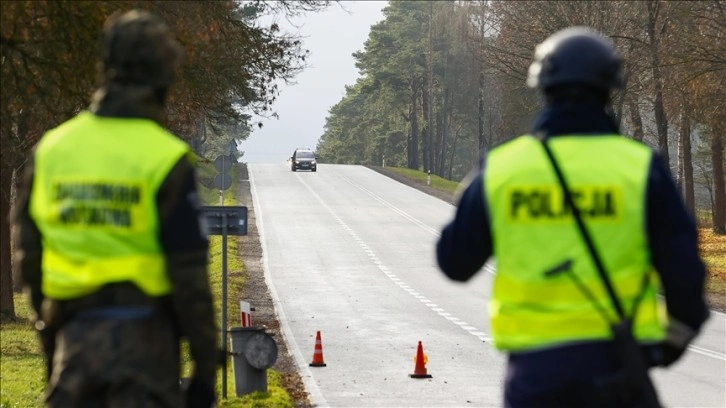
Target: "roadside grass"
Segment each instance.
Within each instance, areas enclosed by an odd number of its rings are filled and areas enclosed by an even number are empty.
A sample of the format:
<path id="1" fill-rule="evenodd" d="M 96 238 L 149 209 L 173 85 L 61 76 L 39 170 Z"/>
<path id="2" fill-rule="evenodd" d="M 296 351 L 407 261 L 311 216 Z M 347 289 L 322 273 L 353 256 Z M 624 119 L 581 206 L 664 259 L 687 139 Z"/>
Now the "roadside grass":
<path id="1" fill-rule="evenodd" d="M 0 408 L 25 408 L 42 407 L 45 384 L 45 364 L 43 354 L 36 334 L 29 320 L 31 312 L 25 296 L 21 294 L 14 294 L 14 302 L 16 314 L 16 319 L 3 318 L 0 328 Z"/>
<path id="2" fill-rule="evenodd" d="M 14 298 L 16 315 L 15 319 L 4 318 L 0 325 L 0 408 L 42 408 L 45 385 L 45 367 L 44 358 L 35 332 L 30 323 L 31 311 L 25 295 L 15 293 Z M 257 392 L 240 397 L 235 396 L 233 365 L 230 357 L 227 366 L 227 399 L 222 399 L 222 381 L 221 368 L 218 373 L 216 388 L 219 408 L 294 408 L 294 402 L 282 385 L 281 375 L 276 371 L 267 369 L 268 381 L 268 393 Z M 228 328 L 240 325 L 238 299 L 244 284 L 244 266 L 238 256 L 238 239 L 231 235 L 227 240 L 227 251 L 228 293 L 227 306 Z M 208 268 L 215 306 L 218 329 L 221 324 L 222 240 L 222 236 L 211 236 L 210 240 L 209 263 Z M 213 181 L 216 171 L 211 163 L 201 161 L 198 166 L 199 193 L 201 202 L 206 205 L 219 205 L 219 195 L 217 190 L 213 188 Z M 182 376 L 190 376 L 193 365 L 189 353 L 188 345 L 185 341 L 182 345 Z M 233 187 L 225 192 L 224 199 L 225 205 L 237 205 L 234 186 L 238 186 L 238 171 L 232 171 Z"/>
<path id="3" fill-rule="evenodd" d="M 222 398 L 222 381 L 221 368 L 218 374 L 216 389 L 220 408 L 290 408 L 294 406 L 294 402 L 282 385 L 281 375 L 275 370 L 267 370 L 268 393 L 256 392 L 240 397 L 235 397 L 234 377 L 232 359 L 229 357 L 227 364 L 227 399 Z M 239 249 L 239 242 L 236 236 L 227 236 L 227 329 L 240 325 L 239 295 L 241 294 L 245 281 L 244 276 L 244 266 L 237 254 Z M 222 236 L 210 236 L 209 265 L 208 269 L 218 325 L 221 326 L 222 258 Z M 198 176 L 200 200 L 205 205 L 219 205 L 219 191 L 213 188 L 213 180 L 217 172 L 211 163 L 198 163 Z M 225 206 L 239 205 L 236 200 L 237 194 L 236 186 L 239 186 L 239 176 L 238 165 L 234 165 L 230 173 L 232 177 L 232 188 L 225 191 L 223 200 Z M 183 374 L 189 376 L 192 366 L 187 345 L 183 345 Z"/>
<path id="4" fill-rule="evenodd" d="M 726 298 L 726 236 L 721 236 L 714 234 L 712 228 L 699 228 L 699 248 L 703 259 L 708 269 L 707 290 L 718 298 L 722 299 Z"/>
<path id="5" fill-rule="evenodd" d="M 459 182 L 452 181 L 433 174 L 430 177 L 430 187 L 447 193 L 454 194 L 459 186 Z M 426 185 L 427 183 L 428 174 L 424 172 L 405 168 L 393 167 L 385 167 L 403 176 L 413 180 L 422 185 Z"/>

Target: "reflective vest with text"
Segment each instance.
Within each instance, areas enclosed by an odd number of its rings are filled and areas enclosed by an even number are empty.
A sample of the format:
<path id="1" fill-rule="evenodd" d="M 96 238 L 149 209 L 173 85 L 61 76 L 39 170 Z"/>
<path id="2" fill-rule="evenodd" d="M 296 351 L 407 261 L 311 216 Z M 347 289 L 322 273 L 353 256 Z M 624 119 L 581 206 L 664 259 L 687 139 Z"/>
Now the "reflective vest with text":
<path id="1" fill-rule="evenodd" d="M 30 203 L 30 214 L 41 232 L 43 249 L 42 264 L 42 292 L 48 298 L 60 300 L 75 299 L 89 294 L 110 283 L 126 281 L 134 282 L 145 294 L 154 297 L 167 294 L 172 290 L 159 240 L 159 223 L 156 201 L 159 188 L 173 167 L 190 150 L 186 144 L 153 121 L 139 118 L 118 118 L 100 117 L 88 112 L 84 112 L 45 134 L 37 146 L 35 157 L 35 172 Z"/>
<path id="2" fill-rule="evenodd" d="M 486 201 L 490 218 L 497 269 L 489 306 L 493 338 L 496 348 L 511 351 L 527 351 L 586 341 L 611 339 L 610 322 L 616 322 L 618 318 L 565 199 L 555 172 L 539 140 L 531 136 L 522 136 L 492 150 L 487 157 L 484 177 Z M 651 266 L 645 226 L 646 183 L 652 152 L 648 147 L 619 135 L 591 136 L 572 136 L 550 138 L 548 143 L 564 174 L 576 205 L 580 211 L 626 313 L 632 314 L 636 299 L 640 299 L 635 311 L 634 334 L 641 342 L 660 341 L 664 335 L 665 309 L 656 296 L 659 281 Z M 550 277 L 544 273 L 569 260 L 573 262 L 570 270 Z M 592 301 L 578 286 L 577 280 L 593 295 Z M 598 305 L 607 312 L 607 320 L 598 309 Z"/>

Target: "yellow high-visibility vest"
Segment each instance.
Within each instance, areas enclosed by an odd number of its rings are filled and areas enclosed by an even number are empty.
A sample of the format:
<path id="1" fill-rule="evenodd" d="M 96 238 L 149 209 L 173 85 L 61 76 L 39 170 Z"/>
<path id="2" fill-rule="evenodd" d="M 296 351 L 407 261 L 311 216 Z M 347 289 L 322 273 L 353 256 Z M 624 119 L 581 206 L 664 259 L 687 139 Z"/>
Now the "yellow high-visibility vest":
<path id="1" fill-rule="evenodd" d="M 61 300 L 75 299 L 91 293 L 108 283 L 127 281 L 133 282 L 146 294 L 153 297 L 168 294 L 171 289 L 159 240 L 160 229 L 156 203 L 158 190 L 172 168 L 190 150 L 186 144 L 153 121 L 145 119 L 99 117 L 87 111 L 45 134 L 39 143 L 35 155 L 35 172 L 30 201 L 30 214 L 41 232 L 43 249 L 42 264 L 42 292 L 46 297 Z"/>
<path id="2" fill-rule="evenodd" d="M 531 136 L 523 136 L 493 149 L 488 156 L 484 172 L 485 196 L 490 218 L 497 268 L 489 309 L 493 339 L 497 348 L 512 351 L 534 350 L 568 343 L 612 338 L 609 323 L 566 272 L 546 277 L 545 272 L 572 259 L 572 272 L 607 312 L 611 322 L 617 321 L 617 316 L 565 199 L 555 172 L 539 140 Z M 647 243 L 645 211 L 647 177 L 652 154 L 648 147 L 618 135 L 592 137 L 574 135 L 549 139 L 548 143 L 562 170 L 619 298 L 627 313 L 632 313 L 634 304 L 647 282 L 635 315 L 634 334 L 641 341 L 658 341 L 664 337 L 665 308 L 656 297 L 659 281 L 650 264 L 650 253 Z"/>

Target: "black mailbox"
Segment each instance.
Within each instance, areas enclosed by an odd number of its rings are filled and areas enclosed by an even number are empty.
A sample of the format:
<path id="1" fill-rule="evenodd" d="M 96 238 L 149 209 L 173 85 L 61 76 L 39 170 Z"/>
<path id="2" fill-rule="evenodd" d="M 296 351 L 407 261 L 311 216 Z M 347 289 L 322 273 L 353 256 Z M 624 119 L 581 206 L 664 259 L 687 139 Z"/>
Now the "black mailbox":
<path id="1" fill-rule="evenodd" d="M 209 235 L 223 235 L 223 225 L 226 224 L 226 235 L 247 235 L 247 207 L 243 206 L 202 206 L 202 211 L 206 219 Z"/>

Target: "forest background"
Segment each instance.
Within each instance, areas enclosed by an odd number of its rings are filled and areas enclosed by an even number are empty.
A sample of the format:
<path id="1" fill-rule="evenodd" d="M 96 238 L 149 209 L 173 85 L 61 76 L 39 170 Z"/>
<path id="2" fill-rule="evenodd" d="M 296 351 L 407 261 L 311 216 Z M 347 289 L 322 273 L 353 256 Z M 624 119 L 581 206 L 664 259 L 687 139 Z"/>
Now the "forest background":
<path id="1" fill-rule="evenodd" d="M 559 29 L 585 24 L 613 38 L 626 61 L 627 88 L 615 95 L 613 108 L 625 135 L 654 146 L 667 160 L 690 211 L 716 234 L 726 234 L 725 145 L 726 105 L 726 2 L 719 0 L 691 1 L 598 2 L 425 1 L 391 1 L 384 11 L 384 20 L 372 26 L 363 50 L 352 54 L 361 75 L 330 110 L 316 149 L 321 162 L 393 166 L 421 170 L 455 181 L 461 180 L 491 148 L 527 131 L 542 101 L 524 84 L 535 45 Z M 11 259 L 8 216 L 17 182 L 32 148 L 43 133 L 84 109 L 96 84 L 96 47 L 99 29 L 110 13 L 135 7 L 147 9 L 161 16 L 176 32 L 186 52 L 179 83 L 170 94 L 168 127 L 189 143 L 203 160 L 239 150 L 228 148 L 246 139 L 254 125 L 252 117 L 274 117 L 274 103 L 283 85 L 304 69 L 307 53 L 300 38 L 282 32 L 276 24 L 259 23 L 272 13 L 289 16 L 318 11 L 330 5 L 328 1 L 216 1 L 212 2 L 114 1 L 94 2 L 2 1 L 0 36 L 2 76 L 0 102 L 0 314 L 14 316 Z"/>
<path id="2" fill-rule="evenodd" d="M 148 10 L 162 18 L 175 34 L 185 51 L 178 82 L 172 87 L 168 103 L 167 128 L 190 144 L 202 161 L 213 160 L 222 153 L 238 159 L 242 153 L 234 147 L 249 136 L 253 126 L 261 126 L 262 121 L 254 122 L 252 118 L 274 117 L 273 105 L 283 85 L 304 69 L 308 52 L 303 46 L 301 38 L 281 31 L 277 24 L 260 22 L 275 20 L 271 16 L 289 18 L 324 9 L 332 3 L 325 0 L 239 1 L 93 1 L 29 1 L 3 1 L 0 5 L 1 86 L 0 101 L 0 257 L 0 315 L 12 319 L 15 315 L 12 292 L 21 290 L 13 280 L 8 215 L 27 159 L 42 134 L 87 108 L 92 93 L 98 84 L 97 67 L 99 39 L 104 21 L 115 12 L 137 8 Z"/>
<path id="3" fill-rule="evenodd" d="M 653 146 L 666 158 L 689 210 L 697 217 L 701 226 L 711 227 L 715 234 L 726 234 L 726 196 L 724 174 L 724 143 L 726 128 L 726 1 L 689 1 L 476 1 L 392 2 L 383 11 L 385 19 L 372 27 L 364 49 L 353 55 L 361 75 L 355 84 L 346 88 L 345 96 L 331 109 L 316 150 L 322 162 L 401 167 L 422 171 L 451 180 L 460 181 L 492 147 L 529 131 L 542 102 L 535 91 L 525 85 L 535 46 L 553 33 L 568 26 L 589 26 L 613 39 L 624 58 L 628 86 L 614 95 L 612 107 L 624 134 Z"/>

